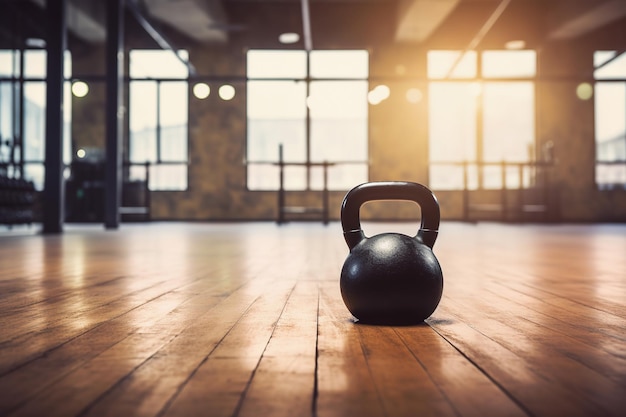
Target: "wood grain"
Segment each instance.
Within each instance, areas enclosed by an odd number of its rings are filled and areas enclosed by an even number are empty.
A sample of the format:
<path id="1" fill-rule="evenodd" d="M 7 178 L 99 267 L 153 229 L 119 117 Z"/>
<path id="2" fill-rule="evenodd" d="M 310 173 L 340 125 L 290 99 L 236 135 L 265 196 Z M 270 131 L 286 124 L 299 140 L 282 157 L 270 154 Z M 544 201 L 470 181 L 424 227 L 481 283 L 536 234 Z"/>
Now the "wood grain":
<path id="1" fill-rule="evenodd" d="M 626 410 L 626 225 L 528 225 L 443 223 L 435 250 L 444 271 L 444 295 L 438 309 L 424 324 L 413 326 L 373 326 L 356 323 L 343 304 L 337 279 L 347 250 L 338 224 L 292 223 L 279 227 L 269 223 L 210 224 L 158 223 L 126 226 L 112 233 L 93 226 L 70 226 L 62 236 L 4 233 L 0 238 L 0 416 L 308 416 L 312 417 L 443 416 L 625 416 Z M 415 235 L 416 224 L 367 223 L 363 225 L 367 235 L 390 231 Z"/>

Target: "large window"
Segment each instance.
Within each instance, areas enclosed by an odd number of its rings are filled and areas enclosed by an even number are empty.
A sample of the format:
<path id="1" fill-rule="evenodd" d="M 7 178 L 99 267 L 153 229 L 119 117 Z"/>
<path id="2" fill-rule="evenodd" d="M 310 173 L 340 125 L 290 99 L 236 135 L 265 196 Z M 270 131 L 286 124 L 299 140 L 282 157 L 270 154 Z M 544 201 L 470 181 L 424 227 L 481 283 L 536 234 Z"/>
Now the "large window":
<path id="1" fill-rule="evenodd" d="M 429 51 L 428 56 L 429 96 L 429 118 L 430 186 L 435 189 L 462 189 L 466 184 L 468 188 L 502 188 L 502 162 L 527 162 L 532 160 L 535 139 L 534 100 L 534 84 L 532 80 L 536 70 L 536 56 L 534 51 L 519 51 L 469 51 L 462 55 L 460 51 Z M 507 174 L 507 187 L 516 187 L 527 182 L 527 178 Z"/>
<path id="2" fill-rule="evenodd" d="M 46 101 L 46 50 L 28 49 L 26 50 L 0 50 L 0 168 L 4 174 L 10 177 L 20 177 L 33 181 L 38 190 L 44 189 L 44 181 Z M 66 81 L 64 96 L 64 120 L 63 159 L 67 165 L 71 159 L 70 139 L 71 135 L 71 105 L 70 84 Z M 64 67 L 66 80 L 71 75 L 71 55 L 66 51 Z"/>
<path id="3" fill-rule="evenodd" d="M 596 80 L 595 91 L 595 126 L 596 148 L 596 184 L 601 188 L 626 187 L 626 54 L 613 51 L 597 51 L 594 55 L 595 70 L 594 75 Z"/>
<path id="4" fill-rule="evenodd" d="M 247 148 L 248 171 L 247 182 L 250 190 L 276 190 L 279 185 L 278 159 L 280 144 L 283 149 L 283 161 L 288 164 L 285 168 L 285 188 L 291 190 L 319 189 L 323 187 L 323 168 L 318 164 L 326 162 L 332 164 L 328 169 L 328 188 L 336 190 L 351 189 L 354 185 L 367 181 L 368 174 L 367 119 L 368 65 L 369 58 L 367 51 L 298 51 L 250 50 L 247 55 L 247 109 L 248 125 Z"/>
<path id="5" fill-rule="evenodd" d="M 130 132 L 129 141 L 130 179 L 143 179 L 145 168 L 141 165 L 149 161 L 150 165 L 149 189 L 154 190 L 183 190 L 187 189 L 188 153 L 188 68 L 171 51 L 157 50 L 134 50 L 130 52 L 129 120 Z M 187 51 L 178 51 L 179 55 L 187 58 Z"/>

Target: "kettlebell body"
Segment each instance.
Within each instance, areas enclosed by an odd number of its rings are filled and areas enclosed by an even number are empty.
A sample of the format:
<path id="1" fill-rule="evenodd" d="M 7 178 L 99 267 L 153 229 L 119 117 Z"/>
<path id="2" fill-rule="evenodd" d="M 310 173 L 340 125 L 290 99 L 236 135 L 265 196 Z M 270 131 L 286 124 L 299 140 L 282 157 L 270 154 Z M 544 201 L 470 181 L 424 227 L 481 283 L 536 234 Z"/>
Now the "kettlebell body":
<path id="1" fill-rule="evenodd" d="M 341 216 L 344 235 L 350 251 L 341 271 L 340 286 L 342 297 L 349 311 L 361 322 L 377 324 L 409 324 L 422 322 L 432 314 L 438 305 L 443 292 L 443 274 L 439 263 L 432 250 L 438 232 L 439 218 L 439 206 L 432 192 L 420 184 L 401 182 L 364 183 L 349 192 L 343 200 Z M 360 226 L 359 213 L 360 207 L 365 201 L 384 200 L 412 200 L 420 205 L 422 212 L 422 225 L 417 235 L 413 237 L 398 233 L 386 233 L 366 238 Z"/>

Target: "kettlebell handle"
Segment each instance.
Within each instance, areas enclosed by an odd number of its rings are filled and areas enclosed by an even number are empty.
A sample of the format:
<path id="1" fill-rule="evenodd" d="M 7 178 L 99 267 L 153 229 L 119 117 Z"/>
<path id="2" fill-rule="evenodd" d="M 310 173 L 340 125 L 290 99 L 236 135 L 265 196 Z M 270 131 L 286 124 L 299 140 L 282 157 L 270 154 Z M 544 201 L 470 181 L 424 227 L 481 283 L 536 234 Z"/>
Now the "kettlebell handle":
<path id="1" fill-rule="evenodd" d="M 421 209 L 421 225 L 416 237 L 432 249 L 437 238 L 440 219 L 440 211 L 438 201 L 432 192 L 426 187 L 420 184 L 411 182 L 371 182 L 356 186 L 346 194 L 341 207 L 341 221 L 345 240 L 350 250 L 365 238 L 360 222 L 360 207 L 366 202 L 376 200 L 405 200 L 417 202 Z"/>

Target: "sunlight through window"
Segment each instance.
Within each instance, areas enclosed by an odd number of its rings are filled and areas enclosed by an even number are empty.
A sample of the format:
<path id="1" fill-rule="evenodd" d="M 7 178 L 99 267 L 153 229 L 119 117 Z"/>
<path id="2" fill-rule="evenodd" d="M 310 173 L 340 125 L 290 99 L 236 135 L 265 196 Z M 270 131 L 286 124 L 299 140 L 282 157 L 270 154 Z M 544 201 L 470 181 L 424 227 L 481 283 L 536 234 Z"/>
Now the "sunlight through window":
<path id="1" fill-rule="evenodd" d="M 248 135 L 247 146 L 248 188 L 252 190 L 273 190 L 278 188 L 279 174 L 277 165 L 279 144 L 283 146 L 284 161 L 293 164 L 285 168 L 285 187 L 292 190 L 319 189 L 323 188 L 323 171 L 321 167 L 306 165 L 325 162 L 335 163 L 328 170 L 328 189 L 345 190 L 367 180 L 367 123 L 368 65 L 369 57 L 367 51 L 311 51 L 309 57 L 310 77 L 307 81 L 307 53 L 303 51 L 284 51 L 250 50 L 247 55 L 247 103 Z"/>
<path id="2" fill-rule="evenodd" d="M 430 186 L 435 189 L 462 189 L 466 184 L 468 188 L 502 188 L 502 168 L 496 164 L 502 162 L 526 162 L 531 160 L 535 138 L 534 101 L 535 89 L 532 79 L 536 71 L 536 55 L 534 51 L 485 51 L 479 55 L 473 51 L 466 52 L 462 57 L 458 51 L 429 51 L 428 56 L 428 73 L 431 80 L 429 87 L 429 112 Z M 517 187 L 523 179 L 519 178 L 506 183 L 507 187 Z M 492 163 L 488 167 L 482 163 Z M 448 74 L 450 80 L 444 80 Z M 479 75 L 478 68 L 483 68 Z M 507 81 L 508 77 L 516 80 Z"/>
<path id="3" fill-rule="evenodd" d="M 130 163 L 136 164 L 130 168 L 130 180 L 143 180 L 144 162 L 151 162 L 149 186 L 151 190 L 185 190 L 187 185 L 188 139 L 188 68 L 173 52 L 162 50 L 132 50 L 129 55 L 131 80 L 129 88 L 129 125 L 130 129 L 129 148 Z M 187 59 L 187 51 L 177 51 L 180 57 Z"/>
<path id="4" fill-rule="evenodd" d="M 616 51 L 596 51 L 594 55 L 595 72 L 594 76 L 597 81 L 594 89 L 595 105 L 596 170 L 596 184 L 601 189 L 609 189 L 617 187 L 623 188 L 626 184 L 626 52 L 618 55 Z"/>

